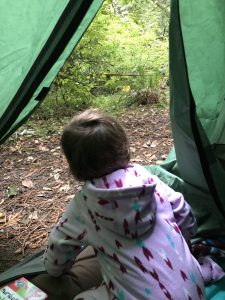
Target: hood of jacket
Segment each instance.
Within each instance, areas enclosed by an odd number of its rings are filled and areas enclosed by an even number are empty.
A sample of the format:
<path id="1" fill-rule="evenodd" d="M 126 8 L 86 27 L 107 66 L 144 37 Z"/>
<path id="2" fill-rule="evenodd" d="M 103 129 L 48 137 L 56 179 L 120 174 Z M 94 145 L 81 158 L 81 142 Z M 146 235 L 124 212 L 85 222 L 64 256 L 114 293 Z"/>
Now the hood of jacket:
<path id="1" fill-rule="evenodd" d="M 151 182 L 151 174 L 146 170 L 143 171 L 137 183 L 133 186 L 117 186 L 109 189 L 96 187 L 95 182 L 87 182 L 83 189 L 83 193 L 88 213 L 93 223 L 96 228 L 103 226 L 109 230 L 121 235 L 127 238 L 136 239 L 151 230 L 155 220 L 156 206 L 154 193 L 155 187 L 155 183 Z"/>

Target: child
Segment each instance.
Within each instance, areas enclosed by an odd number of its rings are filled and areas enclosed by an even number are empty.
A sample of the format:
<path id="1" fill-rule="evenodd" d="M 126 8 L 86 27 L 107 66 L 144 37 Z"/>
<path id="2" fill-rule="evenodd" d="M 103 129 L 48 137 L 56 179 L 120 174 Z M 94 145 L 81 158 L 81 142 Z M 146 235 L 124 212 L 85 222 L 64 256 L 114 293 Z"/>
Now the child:
<path id="1" fill-rule="evenodd" d="M 103 278 L 103 283 L 100 287 L 83 293 L 73 299 L 94 299 L 143 300 L 147 299 L 168 300 L 190 300 L 205 299 L 204 285 L 200 266 L 189 250 L 188 244 L 192 235 L 196 232 L 196 222 L 191 212 L 190 206 L 184 201 L 182 194 L 174 191 L 140 165 L 130 163 L 130 154 L 128 142 L 125 132 L 117 120 L 94 109 L 89 109 L 73 118 L 70 123 L 64 130 L 61 141 L 63 150 L 73 175 L 77 179 L 85 182 L 81 191 L 77 193 L 58 224 L 50 234 L 49 245 L 45 255 L 44 263 L 48 273 L 54 276 L 59 276 L 68 271 L 73 263 L 76 256 L 84 246 L 93 245 L 98 258 Z"/>

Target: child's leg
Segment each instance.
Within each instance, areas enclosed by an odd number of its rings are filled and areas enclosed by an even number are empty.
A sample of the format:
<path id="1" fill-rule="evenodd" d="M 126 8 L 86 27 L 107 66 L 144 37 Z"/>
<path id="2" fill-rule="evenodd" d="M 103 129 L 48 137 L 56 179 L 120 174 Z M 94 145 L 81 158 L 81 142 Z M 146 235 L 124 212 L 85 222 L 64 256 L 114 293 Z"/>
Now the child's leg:
<path id="1" fill-rule="evenodd" d="M 39 275 L 31 279 L 32 282 L 48 294 L 48 300 L 70 300 L 80 293 L 100 284 L 101 284 L 102 280 L 99 264 L 93 249 L 90 245 L 82 251 L 77 258 L 74 265 L 71 270 L 67 273 L 58 278 L 53 277 L 47 274 Z"/>
<path id="2" fill-rule="evenodd" d="M 111 297 L 110 296 L 110 295 L 106 287 L 107 286 L 101 286 L 96 289 L 93 289 L 82 293 L 78 295 L 73 299 L 76 300 L 108 300 L 113 298 Z"/>
<path id="3" fill-rule="evenodd" d="M 203 278 L 205 284 L 211 283 L 219 280 L 225 276 L 225 273 L 221 267 L 209 256 L 203 256 L 199 258 L 198 259 L 199 264 L 200 262 L 201 270 Z"/>

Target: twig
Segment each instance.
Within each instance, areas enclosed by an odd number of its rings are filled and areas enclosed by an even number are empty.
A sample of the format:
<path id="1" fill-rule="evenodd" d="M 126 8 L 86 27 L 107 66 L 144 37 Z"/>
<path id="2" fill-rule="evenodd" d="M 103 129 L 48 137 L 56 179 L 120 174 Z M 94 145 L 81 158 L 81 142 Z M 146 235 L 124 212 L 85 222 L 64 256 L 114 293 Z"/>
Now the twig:
<path id="1" fill-rule="evenodd" d="M 42 226 L 42 224 L 38 224 L 35 228 L 28 233 L 24 239 L 23 242 L 21 250 L 22 250 L 22 254 L 24 257 L 25 253 L 26 243 L 28 239 L 31 235 L 33 233 Z M 43 219 L 39 221 L 42 221 L 48 217 L 51 212 L 50 210 L 44 217 L 45 218 L 41 218 Z"/>

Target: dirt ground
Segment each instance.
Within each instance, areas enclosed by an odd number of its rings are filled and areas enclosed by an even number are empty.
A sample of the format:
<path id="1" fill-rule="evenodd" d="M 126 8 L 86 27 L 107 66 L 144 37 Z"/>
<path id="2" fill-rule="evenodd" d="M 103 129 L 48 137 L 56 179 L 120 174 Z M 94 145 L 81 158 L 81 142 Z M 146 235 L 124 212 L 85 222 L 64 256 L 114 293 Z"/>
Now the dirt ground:
<path id="1" fill-rule="evenodd" d="M 46 246 L 49 231 L 59 218 L 68 202 L 73 196 L 80 184 L 74 181 L 69 173 L 67 165 L 60 149 L 59 143 L 60 133 L 62 129 L 62 125 L 56 125 L 55 129 L 47 135 L 40 134 L 40 129 L 43 124 L 36 121 L 36 129 L 29 129 L 29 123 L 24 126 L 5 143 L 0 148 L 0 166 L 1 170 L 0 201 L 0 273 L 27 256 L 33 254 Z M 121 114 L 119 118 L 126 130 L 130 139 L 132 157 L 132 161 L 142 164 L 160 164 L 166 157 L 172 146 L 171 128 L 167 109 L 161 109 L 150 106 L 144 106 L 137 109 L 127 109 L 125 113 Z M 52 128 L 50 123 L 46 125 Z"/>

